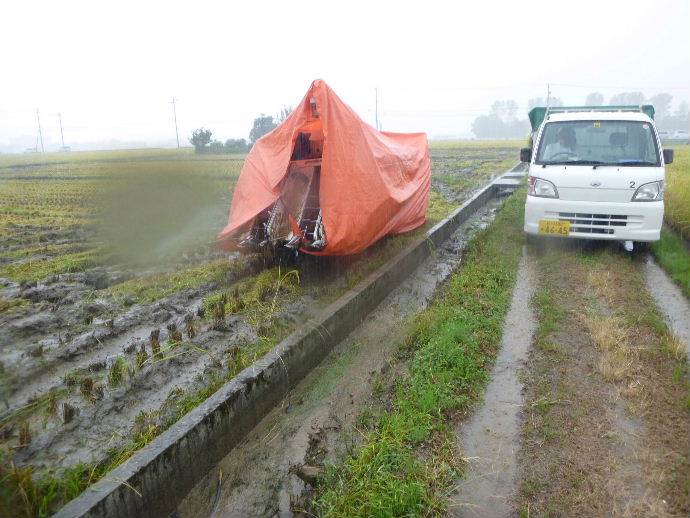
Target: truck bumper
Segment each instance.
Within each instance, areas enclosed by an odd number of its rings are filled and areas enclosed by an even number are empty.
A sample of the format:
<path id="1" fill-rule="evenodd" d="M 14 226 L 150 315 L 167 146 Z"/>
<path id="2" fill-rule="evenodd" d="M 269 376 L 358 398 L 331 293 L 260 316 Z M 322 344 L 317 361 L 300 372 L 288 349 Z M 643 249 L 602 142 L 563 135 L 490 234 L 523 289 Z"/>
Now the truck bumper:
<path id="1" fill-rule="evenodd" d="M 609 240 L 625 240 L 651 242 L 659 240 L 663 220 L 664 208 L 663 201 L 653 202 L 600 202 L 574 201 L 526 196 L 524 231 L 529 234 L 539 234 L 539 220 L 557 220 L 570 222 L 570 234 L 566 237 L 575 238 Z"/>

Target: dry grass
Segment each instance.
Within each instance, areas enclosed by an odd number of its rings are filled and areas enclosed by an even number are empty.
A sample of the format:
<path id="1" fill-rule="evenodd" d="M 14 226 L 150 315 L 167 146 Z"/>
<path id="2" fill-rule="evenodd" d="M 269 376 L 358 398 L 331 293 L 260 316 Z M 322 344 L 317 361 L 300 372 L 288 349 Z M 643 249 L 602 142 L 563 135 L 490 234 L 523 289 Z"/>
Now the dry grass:
<path id="1" fill-rule="evenodd" d="M 676 335 L 670 334 L 664 338 L 663 346 L 668 350 L 672 357 L 678 360 L 683 360 L 686 356 L 686 346 L 684 342 L 679 338 Z"/>
<path id="2" fill-rule="evenodd" d="M 599 295 L 604 294 L 609 291 L 612 274 L 610 271 L 603 269 L 593 269 L 588 271 L 587 278 L 588 284 L 596 290 Z"/>
<path id="3" fill-rule="evenodd" d="M 597 370 L 606 381 L 617 382 L 631 376 L 635 370 L 635 352 L 630 346 L 628 340 L 631 330 L 619 316 L 603 316 L 590 313 L 583 318 L 584 323 L 588 330 L 595 346 L 599 349 L 600 356 L 596 364 Z"/>
<path id="4" fill-rule="evenodd" d="M 634 361 L 630 358 L 629 349 L 618 348 L 614 350 L 607 350 L 602 354 L 597 363 L 597 370 L 605 380 L 613 382 L 621 381 L 626 378 L 629 377 L 634 368 Z"/>
<path id="5" fill-rule="evenodd" d="M 628 348 L 627 339 L 630 332 L 630 328 L 626 326 L 622 318 L 618 316 L 603 316 L 590 313 L 584 317 L 584 321 L 590 333 L 595 345 L 602 350 L 612 350 L 624 348 Z"/>

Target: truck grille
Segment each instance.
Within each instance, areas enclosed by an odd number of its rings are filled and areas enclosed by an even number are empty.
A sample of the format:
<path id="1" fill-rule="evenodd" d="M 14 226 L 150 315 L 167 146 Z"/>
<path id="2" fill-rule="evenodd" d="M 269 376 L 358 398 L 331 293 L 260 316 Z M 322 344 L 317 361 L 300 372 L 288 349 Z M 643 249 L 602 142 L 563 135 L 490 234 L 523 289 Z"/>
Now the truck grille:
<path id="1" fill-rule="evenodd" d="M 561 221 L 567 221 L 571 222 L 570 233 L 601 234 L 614 235 L 616 227 L 633 227 L 641 225 L 643 217 L 641 216 L 583 213 L 554 212 L 545 214 L 548 216 Z"/>

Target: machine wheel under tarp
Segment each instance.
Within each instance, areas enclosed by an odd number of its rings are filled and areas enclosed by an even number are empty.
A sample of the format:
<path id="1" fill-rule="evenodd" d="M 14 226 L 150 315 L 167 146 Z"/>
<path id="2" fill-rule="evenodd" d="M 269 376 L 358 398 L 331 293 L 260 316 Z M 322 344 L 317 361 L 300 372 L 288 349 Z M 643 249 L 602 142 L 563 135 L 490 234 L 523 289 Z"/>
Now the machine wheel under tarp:
<path id="1" fill-rule="evenodd" d="M 296 139 L 291 159 L 288 166 L 288 172 L 282 183 L 280 197 L 275 203 L 256 217 L 250 229 L 239 244 L 243 248 L 253 250 L 269 247 L 284 246 L 292 250 L 302 249 L 316 251 L 322 251 L 327 245 L 324 229 L 319 196 L 323 136 L 310 133 L 300 133 Z"/>

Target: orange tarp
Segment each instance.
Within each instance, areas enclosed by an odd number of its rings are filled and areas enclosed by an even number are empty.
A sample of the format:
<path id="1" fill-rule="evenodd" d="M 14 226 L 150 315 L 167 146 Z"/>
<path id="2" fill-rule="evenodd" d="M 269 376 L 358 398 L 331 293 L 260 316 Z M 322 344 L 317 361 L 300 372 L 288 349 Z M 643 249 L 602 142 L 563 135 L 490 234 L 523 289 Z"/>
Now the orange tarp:
<path id="1" fill-rule="evenodd" d="M 430 160 L 426 135 L 422 133 L 404 134 L 378 131 L 361 120 L 351 108 L 341 101 L 323 80 L 315 80 L 299 105 L 282 124 L 256 142 L 247 156 L 233 195 L 228 224 L 218 235 L 219 244 L 226 249 L 232 248 L 236 238 L 250 226 L 253 219 L 277 200 L 281 193 L 281 183 L 287 174 L 295 140 L 300 132 L 323 132 L 324 137 L 319 194 L 327 245 L 322 252 L 308 252 L 318 255 L 345 255 L 359 253 L 385 235 L 402 233 L 420 227 L 425 222 L 430 186 Z M 316 101 L 317 117 L 312 113 L 311 99 Z"/>

